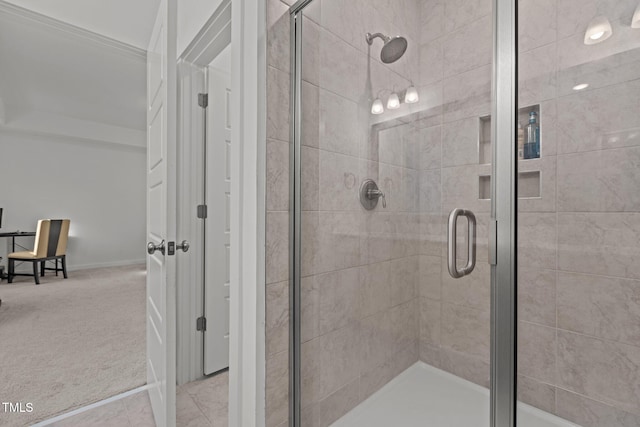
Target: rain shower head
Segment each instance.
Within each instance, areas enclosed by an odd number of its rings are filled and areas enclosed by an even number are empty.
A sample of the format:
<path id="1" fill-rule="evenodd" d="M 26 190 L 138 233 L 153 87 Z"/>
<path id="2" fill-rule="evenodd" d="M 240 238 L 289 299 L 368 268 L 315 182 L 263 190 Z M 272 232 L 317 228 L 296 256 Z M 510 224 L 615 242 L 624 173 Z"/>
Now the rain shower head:
<path id="1" fill-rule="evenodd" d="M 383 63 L 392 63 L 400 59 L 407 49 L 408 44 L 407 39 L 401 36 L 389 37 L 381 33 L 374 33 L 376 34 L 366 33 L 366 40 L 369 45 L 372 45 L 374 39 L 377 37 L 382 39 L 384 43 L 383 47 L 382 47 L 380 56 Z"/>

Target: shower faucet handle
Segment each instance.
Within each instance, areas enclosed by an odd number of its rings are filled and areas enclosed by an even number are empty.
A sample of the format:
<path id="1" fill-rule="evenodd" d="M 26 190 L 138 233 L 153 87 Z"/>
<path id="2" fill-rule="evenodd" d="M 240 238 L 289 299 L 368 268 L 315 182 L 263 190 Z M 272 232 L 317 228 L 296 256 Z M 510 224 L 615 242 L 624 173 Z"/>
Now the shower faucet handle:
<path id="1" fill-rule="evenodd" d="M 365 179 L 362 183 L 359 191 L 360 201 L 363 207 L 367 210 L 371 210 L 375 208 L 380 198 L 382 199 L 383 208 L 386 208 L 386 200 L 384 192 L 379 189 L 377 185 L 373 179 Z"/>
<path id="2" fill-rule="evenodd" d="M 367 197 L 372 200 L 381 198 L 382 200 L 382 204 L 383 208 L 386 208 L 386 200 L 384 192 L 379 189 L 369 189 L 367 192 Z"/>

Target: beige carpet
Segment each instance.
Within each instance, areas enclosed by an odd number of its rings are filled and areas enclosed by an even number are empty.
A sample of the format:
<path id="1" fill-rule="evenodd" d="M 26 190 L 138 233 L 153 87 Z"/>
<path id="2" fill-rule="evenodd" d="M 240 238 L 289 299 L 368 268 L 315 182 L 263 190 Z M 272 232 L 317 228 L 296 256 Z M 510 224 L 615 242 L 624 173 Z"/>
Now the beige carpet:
<path id="1" fill-rule="evenodd" d="M 3 281 L 0 287 L 0 402 L 32 402 L 33 413 L 7 414 L 0 404 L 0 426 L 24 426 L 146 384 L 145 361 L 146 344 L 145 323 L 145 275 L 144 266 L 96 269 L 70 272 L 68 279 L 56 278 L 50 271 L 37 287 L 30 277 L 15 278 L 13 285 Z"/>

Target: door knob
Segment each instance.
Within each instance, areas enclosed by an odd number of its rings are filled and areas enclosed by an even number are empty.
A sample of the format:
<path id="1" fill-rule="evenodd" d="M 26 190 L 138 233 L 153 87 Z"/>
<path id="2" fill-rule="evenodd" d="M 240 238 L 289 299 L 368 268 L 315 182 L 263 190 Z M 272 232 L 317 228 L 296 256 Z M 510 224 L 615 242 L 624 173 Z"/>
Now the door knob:
<path id="1" fill-rule="evenodd" d="M 147 244 L 147 251 L 149 255 L 153 255 L 156 251 L 160 251 L 164 256 L 165 252 L 165 242 L 163 239 L 159 245 L 155 245 L 152 241 Z"/>
<path id="2" fill-rule="evenodd" d="M 176 245 L 176 248 L 183 251 L 183 252 L 187 252 L 189 250 L 190 246 L 190 244 L 185 240 L 182 241 L 182 242 Z"/>

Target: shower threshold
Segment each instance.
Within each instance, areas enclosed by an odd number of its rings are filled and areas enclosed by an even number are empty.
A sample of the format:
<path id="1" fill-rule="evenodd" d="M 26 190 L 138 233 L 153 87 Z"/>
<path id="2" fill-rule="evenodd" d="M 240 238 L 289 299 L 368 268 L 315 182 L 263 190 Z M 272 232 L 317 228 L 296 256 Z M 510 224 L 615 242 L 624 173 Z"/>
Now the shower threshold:
<path id="1" fill-rule="evenodd" d="M 489 427 L 489 390 L 480 386 L 421 362 L 417 362 L 337 421 L 331 426 L 338 427 L 386 427 L 391 426 L 414 427 Z M 518 402 L 517 411 L 518 427 L 581 427 L 558 417 L 528 405 Z"/>

